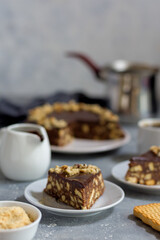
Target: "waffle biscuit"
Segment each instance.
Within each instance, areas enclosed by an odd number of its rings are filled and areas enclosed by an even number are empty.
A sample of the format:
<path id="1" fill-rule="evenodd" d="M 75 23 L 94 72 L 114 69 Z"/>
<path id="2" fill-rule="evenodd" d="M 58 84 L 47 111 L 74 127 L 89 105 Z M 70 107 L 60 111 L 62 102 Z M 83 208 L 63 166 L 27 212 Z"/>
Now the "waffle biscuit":
<path id="1" fill-rule="evenodd" d="M 133 212 L 135 216 L 139 218 L 145 223 L 152 227 L 154 229 L 158 231 L 160 231 L 160 203 L 152 203 L 150 204 L 142 205 L 134 207 L 134 208 Z"/>

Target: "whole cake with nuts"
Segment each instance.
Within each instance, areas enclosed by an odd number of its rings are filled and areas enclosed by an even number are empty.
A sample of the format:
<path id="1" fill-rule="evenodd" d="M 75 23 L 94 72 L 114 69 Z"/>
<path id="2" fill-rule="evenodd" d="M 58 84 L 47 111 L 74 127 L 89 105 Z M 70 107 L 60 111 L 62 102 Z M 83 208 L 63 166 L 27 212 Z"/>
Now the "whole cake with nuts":
<path id="1" fill-rule="evenodd" d="M 48 173 L 48 181 L 44 192 L 60 201 L 77 209 L 89 209 L 95 202 L 104 192 L 104 182 L 101 171 L 98 167 L 92 165 L 80 164 L 76 164 L 72 166 L 65 165 L 61 166 L 56 166 L 55 168 L 51 168 Z"/>
<path id="2" fill-rule="evenodd" d="M 114 114 L 109 110 L 98 105 L 92 104 L 78 103 L 71 101 L 67 103 L 61 103 L 47 104 L 35 108 L 30 110 L 28 116 L 27 121 L 30 122 L 39 124 L 45 127 L 47 131 L 51 145 L 63 146 L 67 144 L 72 141 L 73 137 L 77 138 L 92 139 L 100 140 L 111 139 L 119 139 L 124 137 L 124 133 L 119 124 L 118 116 Z"/>
<path id="3" fill-rule="evenodd" d="M 135 157 L 133 157 L 130 159 L 129 168 L 126 174 L 125 179 L 129 182 L 133 183 L 137 183 L 147 185 L 159 185 L 160 183 L 160 147 L 156 146 L 151 146 L 149 150 L 145 153 L 139 156 Z"/>

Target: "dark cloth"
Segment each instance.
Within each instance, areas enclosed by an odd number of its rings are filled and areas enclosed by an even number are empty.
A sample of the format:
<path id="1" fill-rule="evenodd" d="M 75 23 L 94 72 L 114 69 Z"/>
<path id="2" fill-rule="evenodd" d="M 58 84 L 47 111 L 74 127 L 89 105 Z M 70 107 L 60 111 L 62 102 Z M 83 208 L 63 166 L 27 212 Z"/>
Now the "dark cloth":
<path id="1" fill-rule="evenodd" d="M 73 99 L 77 102 L 82 102 L 90 104 L 98 104 L 102 106 L 102 107 L 106 107 L 109 108 L 109 101 L 108 99 L 100 98 L 89 97 L 83 93 L 78 92 L 76 93 L 70 93 L 58 92 L 58 93 L 51 95 L 47 97 L 39 97 L 31 100 L 27 103 L 22 105 L 20 101 L 18 104 L 4 98 L 0 99 L 0 126 L 7 126 L 7 125 L 19 122 L 23 122 L 25 120 L 28 113 L 28 110 L 40 105 L 42 105 L 46 103 L 63 102 L 68 102 L 68 101 Z"/>

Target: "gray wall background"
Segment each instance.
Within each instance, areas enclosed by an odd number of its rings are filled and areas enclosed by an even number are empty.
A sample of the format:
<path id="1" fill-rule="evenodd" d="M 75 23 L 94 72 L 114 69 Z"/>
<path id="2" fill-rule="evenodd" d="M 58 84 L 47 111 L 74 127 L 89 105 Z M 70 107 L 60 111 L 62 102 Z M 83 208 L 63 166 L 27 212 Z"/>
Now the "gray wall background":
<path id="1" fill-rule="evenodd" d="M 95 81 L 94 77 L 91 73 L 81 62 L 66 57 L 65 53 L 70 50 L 81 51 L 87 54 L 91 57 L 99 64 L 103 65 L 111 62 L 117 59 L 124 59 L 132 61 L 140 61 L 160 65 L 160 0 L 66 0 L 0 0 L 0 96 L 22 96 L 26 97 L 41 95 L 46 95 L 61 90 L 71 91 L 78 90 L 82 90 L 91 95 L 105 95 L 105 89 L 103 84 Z"/>

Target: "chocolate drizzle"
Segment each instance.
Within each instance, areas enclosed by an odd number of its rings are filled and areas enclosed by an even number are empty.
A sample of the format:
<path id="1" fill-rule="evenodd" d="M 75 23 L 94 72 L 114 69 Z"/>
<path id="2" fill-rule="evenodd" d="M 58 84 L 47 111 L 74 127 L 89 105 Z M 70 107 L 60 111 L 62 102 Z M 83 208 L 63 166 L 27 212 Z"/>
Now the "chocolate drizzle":
<path id="1" fill-rule="evenodd" d="M 39 133 L 40 132 L 33 130 L 35 131 L 26 131 L 26 132 L 37 135 L 40 139 L 41 143 L 44 139 L 43 135 Z"/>

